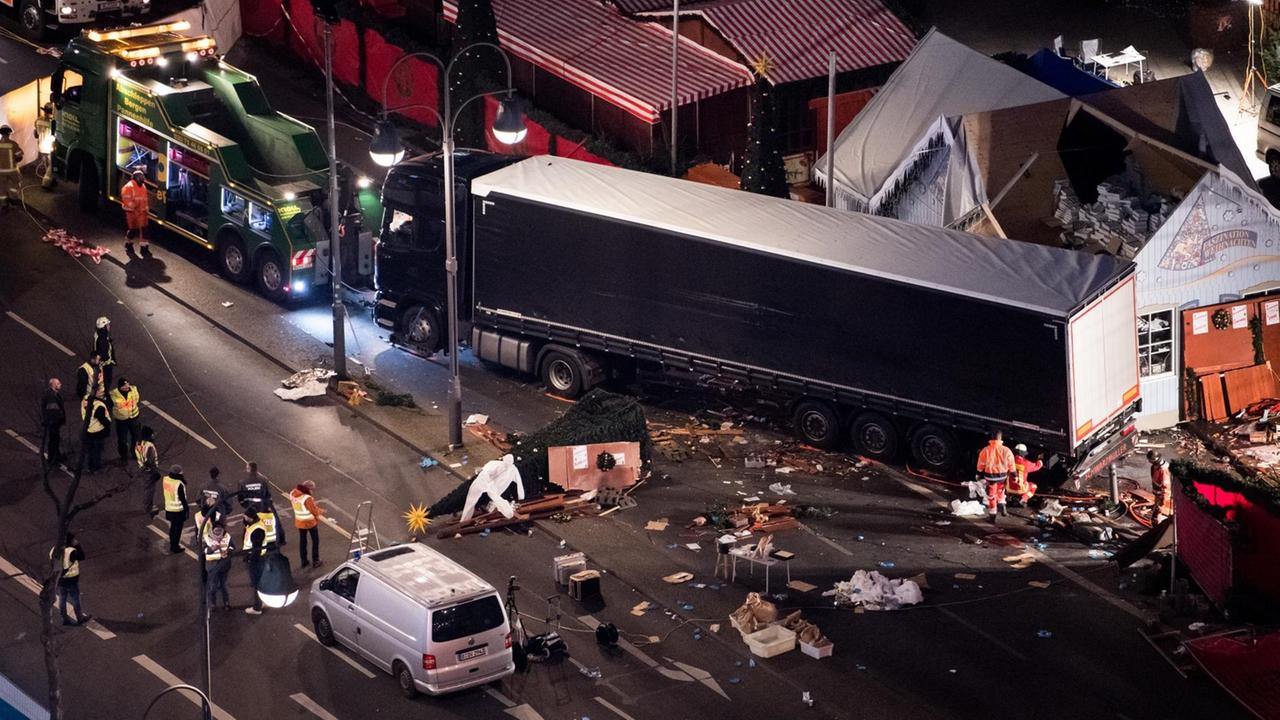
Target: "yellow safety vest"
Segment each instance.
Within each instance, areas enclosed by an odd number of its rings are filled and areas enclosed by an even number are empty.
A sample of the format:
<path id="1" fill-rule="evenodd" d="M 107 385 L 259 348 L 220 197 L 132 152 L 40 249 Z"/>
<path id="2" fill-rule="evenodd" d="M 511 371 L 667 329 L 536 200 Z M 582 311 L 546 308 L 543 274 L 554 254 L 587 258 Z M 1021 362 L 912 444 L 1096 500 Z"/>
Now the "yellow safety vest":
<path id="1" fill-rule="evenodd" d="M 88 381 L 86 385 L 85 393 L 92 393 L 95 386 L 97 387 L 99 392 L 103 392 L 104 380 L 103 375 L 103 371 L 100 366 L 96 368 L 89 362 L 84 362 L 79 369 L 85 371 Z M 97 377 L 95 378 L 95 372 Z"/>
<path id="2" fill-rule="evenodd" d="M 107 427 L 98 419 L 96 411 L 89 416 L 88 432 L 91 434 L 96 434 L 104 431 Z M 81 402 L 81 415 L 82 421 L 89 412 L 89 401 L 86 399 Z M 105 410 L 105 404 L 100 400 L 95 398 L 93 401 L 93 407 L 95 411 L 98 406 L 103 406 Z"/>
<path id="3" fill-rule="evenodd" d="M 129 420 L 138 417 L 140 411 L 139 406 L 139 393 L 136 386 L 130 386 L 128 394 L 123 394 L 117 389 L 110 390 L 110 397 L 112 401 L 112 415 L 115 420 Z"/>
<path id="4" fill-rule="evenodd" d="M 74 549 L 73 547 L 63 547 L 62 578 L 74 578 L 78 577 L 80 571 L 79 562 L 70 560 Z M 53 548 L 49 553 L 49 557 L 53 558 Z"/>
<path id="5" fill-rule="evenodd" d="M 214 562 L 222 559 L 228 556 L 230 551 L 230 535 L 225 533 L 220 541 L 213 539 L 211 534 L 207 534 L 205 538 L 205 559 L 209 562 Z"/>
<path id="6" fill-rule="evenodd" d="M 154 449 L 154 443 L 145 440 L 137 442 L 134 448 L 135 458 L 139 468 L 146 467 L 148 455 L 150 450 Z"/>
<path id="7" fill-rule="evenodd" d="M 167 475 L 162 479 L 162 487 L 165 507 L 163 508 L 168 512 L 182 512 L 185 508 L 180 499 L 178 493 L 180 487 L 184 487 L 183 481 Z"/>
<path id="8" fill-rule="evenodd" d="M 275 517 L 272 513 L 257 513 L 257 518 L 255 522 L 244 527 L 243 548 L 247 551 L 252 548 L 251 534 L 257 529 L 261 528 L 264 532 L 264 538 L 260 555 L 266 556 L 268 547 L 276 542 L 276 536 Z"/>
<path id="9" fill-rule="evenodd" d="M 296 520 L 306 522 L 314 520 L 314 516 L 307 507 L 306 502 L 312 497 L 308 494 L 295 495 L 291 491 L 290 498 L 294 514 Z"/>

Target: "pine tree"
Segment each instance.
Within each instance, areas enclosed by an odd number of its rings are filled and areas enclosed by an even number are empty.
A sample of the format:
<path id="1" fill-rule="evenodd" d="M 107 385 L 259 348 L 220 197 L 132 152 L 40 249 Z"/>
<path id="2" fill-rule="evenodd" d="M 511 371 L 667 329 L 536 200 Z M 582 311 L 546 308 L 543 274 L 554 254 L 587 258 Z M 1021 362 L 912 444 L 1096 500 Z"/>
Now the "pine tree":
<path id="1" fill-rule="evenodd" d="M 490 0 L 459 0 L 453 43 L 454 64 L 449 79 L 449 90 L 454 113 L 464 102 L 480 93 L 499 88 L 499 82 L 505 83 L 503 63 L 497 52 L 491 47 L 468 47 L 483 41 L 497 46 L 498 38 L 495 15 Z M 484 100 L 475 100 L 463 110 L 455 126 L 455 139 L 458 147 L 486 148 Z"/>
<path id="2" fill-rule="evenodd" d="M 752 113 L 748 128 L 749 134 L 745 155 L 743 174 L 740 181 L 740 189 L 776 197 L 789 197 L 789 193 L 782 156 L 777 147 L 777 142 L 771 84 L 767 78 L 767 73 L 771 63 L 766 56 L 752 64 L 757 78 L 751 99 Z"/>

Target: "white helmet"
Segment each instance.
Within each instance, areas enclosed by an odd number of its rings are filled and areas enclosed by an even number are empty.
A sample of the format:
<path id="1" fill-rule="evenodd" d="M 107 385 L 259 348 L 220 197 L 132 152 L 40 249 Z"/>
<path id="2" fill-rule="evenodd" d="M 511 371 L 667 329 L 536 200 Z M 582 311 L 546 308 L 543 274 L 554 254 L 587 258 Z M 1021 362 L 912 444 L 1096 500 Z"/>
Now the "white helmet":
<path id="1" fill-rule="evenodd" d="M 102 329 L 106 327 L 110 324 L 110 320 L 106 316 L 102 316 L 97 319 L 95 325 L 97 329 Z"/>
<path id="2" fill-rule="evenodd" d="M 1019 454 L 1024 455 L 1028 452 L 1028 447 L 1024 444 L 1020 443 L 1014 446 L 1014 452 Z"/>

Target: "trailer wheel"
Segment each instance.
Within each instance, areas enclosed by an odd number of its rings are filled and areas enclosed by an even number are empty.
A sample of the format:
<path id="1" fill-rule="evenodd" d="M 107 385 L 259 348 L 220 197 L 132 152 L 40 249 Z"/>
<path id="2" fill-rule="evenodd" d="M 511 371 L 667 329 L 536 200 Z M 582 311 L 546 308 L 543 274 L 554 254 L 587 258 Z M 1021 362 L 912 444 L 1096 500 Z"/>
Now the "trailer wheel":
<path id="1" fill-rule="evenodd" d="M 900 440 L 897 428 L 889 418 L 877 412 L 865 412 L 857 417 L 850 427 L 850 438 L 856 451 L 871 458 L 884 462 L 891 462 L 898 456 Z"/>
<path id="2" fill-rule="evenodd" d="M 242 240 L 236 232 L 227 230 L 218 237 L 217 249 L 220 269 L 222 274 L 228 279 L 240 284 L 246 283 L 250 278 L 252 271 L 252 265 Z"/>
<path id="3" fill-rule="evenodd" d="M 78 178 L 78 199 L 80 208 L 83 212 L 90 213 L 96 212 L 99 206 L 100 190 L 97 170 L 91 158 L 87 154 L 79 157 L 80 163 Z"/>
<path id="4" fill-rule="evenodd" d="M 1266 154 L 1266 160 L 1269 172 L 1269 176 L 1273 179 L 1280 179 L 1280 151 L 1272 150 Z"/>
<path id="5" fill-rule="evenodd" d="M 45 14 L 40 5 L 40 0 L 22 0 L 20 5 L 19 16 L 22 34 L 27 37 L 34 40 L 45 40 L 48 34 L 45 22 Z"/>
<path id="6" fill-rule="evenodd" d="M 806 443 L 822 449 L 832 449 L 838 444 L 840 435 L 840 420 L 835 410 L 829 403 L 816 400 L 805 400 L 797 404 L 793 414 L 793 428 L 801 440 Z"/>
<path id="7" fill-rule="evenodd" d="M 431 355 L 441 348 L 441 328 L 439 314 L 431 307 L 423 305 L 411 305 L 399 316 L 398 341 L 424 355 Z"/>
<path id="8" fill-rule="evenodd" d="M 562 351 L 553 349 L 547 351 L 543 357 L 540 368 L 540 376 L 545 386 L 552 394 L 570 399 L 577 398 L 584 390 L 584 381 L 585 369 L 579 359 L 572 354 Z"/>
<path id="9" fill-rule="evenodd" d="M 954 469 L 959 459 L 959 446 L 954 434 L 946 428 L 932 424 L 925 424 L 916 430 L 911 436 L 911 450 L 912 458 L 921 469 L 935 473 L 945 474 Z"/>
<path id="10" fill-rule="evenodd" d="M 284 300 L 288 293 L 285 269 L 277 253 L 269 250 L 263 250 L 258 254 L 255 275 L 258 288 L 263 295 L 274 301 Z"/>

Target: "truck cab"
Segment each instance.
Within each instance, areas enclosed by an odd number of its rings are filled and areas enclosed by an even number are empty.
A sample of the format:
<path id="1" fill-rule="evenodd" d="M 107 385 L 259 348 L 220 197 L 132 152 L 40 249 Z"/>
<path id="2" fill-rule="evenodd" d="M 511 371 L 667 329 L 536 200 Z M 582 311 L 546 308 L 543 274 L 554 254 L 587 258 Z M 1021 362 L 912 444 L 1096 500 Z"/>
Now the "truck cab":
<path id="1" fill-rule="evenodd" d="M 1267 162 L 1270 177 L 1280 179 L 1280 83 L 1267 88 L 1258 117 L 1257 148 L 1257 156 Z"/>
<path id="2" fill-rule="evenodd" d="M 423 355 L 429 355 L 442 348 L 445 338 L 446 290 L 443 161 L 439 152 L 403 161 L 390 169 L 384 184 L 382 195 L 383 215 L 375 251 L 376 322 L 392 332 L 392 341 Z M 469 189 L 473 179 L 523 158 L 474 150 L 455 151 L 454 163 L 459 277 L 468 278 L 467 272 L 473 211 Z M 468 283 L 464 280 L 460 293 L 460 319 L 466 322 L 470 316 Z"/>
<path id="3" fill-rule="evenodd" d="M 148 12 L 151 7 L 151 0 L 0 0 L 0 5 L 8 6 L 17 16 L 22 34 L 33 40 L 45 40 L 59 25 L 78 25 L 133 17 Z"/>

